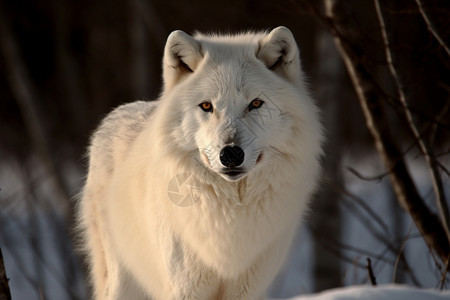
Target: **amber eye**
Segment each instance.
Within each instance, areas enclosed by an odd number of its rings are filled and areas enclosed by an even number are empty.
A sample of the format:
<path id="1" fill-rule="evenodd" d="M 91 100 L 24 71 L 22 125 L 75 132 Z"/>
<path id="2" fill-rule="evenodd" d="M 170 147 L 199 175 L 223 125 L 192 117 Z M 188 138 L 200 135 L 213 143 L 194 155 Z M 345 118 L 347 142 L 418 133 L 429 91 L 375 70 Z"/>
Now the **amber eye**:
<path id="1" fill-rule="evenodd" d="M 211 103 L 207 101 L 205 101 L 200 104 L 199 105 L 202 110 L 206 112 L 211 112 L 213 111 L 213 107 Z"/>
<path id="2" fill-rule="evenodd" d="M 264 101 L 263 100 L 259 98 L 254 98 L 256 99 L 252 100 L 248 106 L 248 111 L 252 111 L 251 110 L 260 108 L 264 103 Z"/>

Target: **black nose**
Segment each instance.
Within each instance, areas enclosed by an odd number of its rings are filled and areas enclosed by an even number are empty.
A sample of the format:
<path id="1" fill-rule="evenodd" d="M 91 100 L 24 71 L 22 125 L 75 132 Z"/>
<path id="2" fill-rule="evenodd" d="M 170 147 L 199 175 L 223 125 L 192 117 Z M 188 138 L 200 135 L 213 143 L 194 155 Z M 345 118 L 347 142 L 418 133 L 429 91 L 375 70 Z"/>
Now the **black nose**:
<path id="1" fill-rule="evenodd" d="M 236 146 L 225 146 L 220 152 L 220 160 L 221 162 L 225 167 L 232 168 L 239 166 L 243 163 L 244 159 L 244 152 L 240 147 Z"/>

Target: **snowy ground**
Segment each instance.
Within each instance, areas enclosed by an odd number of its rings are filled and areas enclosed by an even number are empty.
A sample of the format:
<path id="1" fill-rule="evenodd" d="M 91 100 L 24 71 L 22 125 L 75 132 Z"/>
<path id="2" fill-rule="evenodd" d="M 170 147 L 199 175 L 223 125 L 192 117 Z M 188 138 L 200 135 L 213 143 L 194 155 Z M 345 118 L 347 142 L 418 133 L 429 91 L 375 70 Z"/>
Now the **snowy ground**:
<path id="1" fill-rule="evenodd" d="M 294 297 L 289 300 L 439 300 L 450 299 L 450 291 L 421 290 L 405 286 L 395 285 L 387 285 L 383 286 L 372 287 L 368 286 L 353 286 L 345 288 L 329 290 L 325 292 L 312 295 Z"/>

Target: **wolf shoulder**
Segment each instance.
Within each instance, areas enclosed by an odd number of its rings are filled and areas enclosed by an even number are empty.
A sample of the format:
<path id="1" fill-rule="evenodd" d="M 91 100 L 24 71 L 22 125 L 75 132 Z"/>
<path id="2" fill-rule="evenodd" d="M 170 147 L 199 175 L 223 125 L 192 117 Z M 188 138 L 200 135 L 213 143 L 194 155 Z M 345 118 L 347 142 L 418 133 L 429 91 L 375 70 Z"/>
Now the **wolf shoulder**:
<path id="1" fill-rule="evenodd" d="M 92 136 L 88 154 L 91 167 L 97 166 L 104 168 L 106 167 L 109 171 L 113 171 L 114 167 L 119 161 L 123 159 L 126 154 L 127 150 L 131 144 L 147 125 L 160 101 L 137 101 L 121 105 L 116 108 L 105 117 Z"/>

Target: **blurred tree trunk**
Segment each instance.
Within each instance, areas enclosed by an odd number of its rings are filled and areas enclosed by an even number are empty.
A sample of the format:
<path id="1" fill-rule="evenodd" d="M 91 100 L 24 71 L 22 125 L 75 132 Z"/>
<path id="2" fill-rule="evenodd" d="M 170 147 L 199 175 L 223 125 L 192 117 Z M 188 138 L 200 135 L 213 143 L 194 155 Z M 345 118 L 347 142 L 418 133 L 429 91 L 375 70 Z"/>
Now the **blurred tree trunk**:
<path id="1" fill-rule="evenodd" d="M 58 76 L 59 86 L 66 108 L 63 112 L 68 123 L 72 125 L 69 129 L 73 130 L 74 135 L 78 132 L 86 130 L 86 125 L 83 119 L 79 118 L 76 112 L 83 112 L 87 111 L 85 90 L 81 80 L 82 76 L 80 71 L 80 67 L 75 58 L 70 51 L 71 24 L 70 3 L 66 0 L 52 0 L 51 4 L 54 18 L 54 40 L 55 57 Z"/>
<path id="2" fill-rule="evenodd" d="M 148 35 L 145 29 L 142 10 L 143 8 L 143 0 L 133 0 L 129 2 L 130 24 L 129 28 L 130 30 L 129 34 L 130 38 L 131 56 L 130 67 L 132 91 L 140 100 L 151 92 L 149 90 L 156 89 L 151 83 L 148 66 L 149 55 L 148 42 Z"/>
<path id="3" fill-rule="evenodd" d="M 338 142 L 342 140 L 341 123 L 342 119 L 340 109 L 343 95 L 339 93 L 340 85 L 343 72 L 343 66 L 338 53 L 333 45 L 333 40 L 328 34 L 322 31 L 318 34 L 317 45 L 319 56 L 318 54 L 316 65 L 318 66 L 317 73 L 317 96 L 321 101 L 321 105 L 323 109 L 323 120 L 327 129 L 327 139 L 325 160 L 324 167 L 324 182 L 318 196 L 313 205 L 313 212 L 314 218 L 311 223 L 313 230 L 313 248 L 314 258 L 313 267 L 315 291 L 320 291 L 336 287 L 341 286 L 342 282 L 341 277 L 341 262 L 339 258 L 333 255 L 323 246 L 324 240 L 329 236 L 334 239 L 339 239 L 341 232 L 341 216 L 338 198 L 340 195 L 327 183 L 332 182 L 340 186 L 342 185 L 342 177 L 340 164 L 342 152 L 342 143 Z"/>

